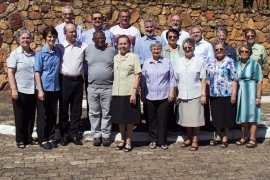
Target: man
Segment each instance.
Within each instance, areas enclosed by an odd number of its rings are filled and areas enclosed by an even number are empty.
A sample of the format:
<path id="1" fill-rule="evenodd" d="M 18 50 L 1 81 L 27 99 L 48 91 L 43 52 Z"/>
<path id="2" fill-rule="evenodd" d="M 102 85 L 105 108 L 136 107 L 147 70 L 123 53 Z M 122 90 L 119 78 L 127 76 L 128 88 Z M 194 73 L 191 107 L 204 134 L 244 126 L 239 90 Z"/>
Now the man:
<path id="1" fill-rule="evenodd" d="M 171 17 L 171 21 L 170 22 L 171 28 L 176 29 L 179 33 L 179 38 L 177 42 L 178 45 L 182 46 L 183 39 L 184 41 L 185 39 L 190 37 L 189 33 L 185 32 L 187 31 L 182 30 L 181 26 L 182 24 L 182 19 L 180 15 L 178 14 L 176 14 Z M 168 43 L 166 38 L 166 34 L 168 30 L 164 30 L 161 35 L 161 38 L 162 36 L 165 40 L 167 44 Z"/>
<path id="2" fill-rule="evenodd" d="M 195 42 L 195 48 L 194 53 L 195 57 L 199 57 L 203 59 L 206 65 L 210 60 L 211 60 L 215 58 L 213 46 L 202 38 L 203 32 L 202 27 L 198 25 L 196 25 L 191 27 L 191 37 Z M 209 101 L 208 99 L 207 104 L 204 105 L 205 127 L 201 129 L 205 129 L 207 131 L 212 131 L 215 129 L 211 126 L 210 117 Z M 206 89 L 207 92 L 209 89 L 208 85 Z"/>
<path id="3" fill-rule="evenodd" d="M 224 42 L 225 46 L 225 55 L 229 57 L 235 61 L 236 61 L 236 50 L 231 46 L 227 43 L 226 44 L 226 40 L 228 36 L 228 30 L 224 27 L 218 27 L 216 30 L 216 36 L 218 41 L 220 41 Z"/>
<path id="4" fill-rule="evenodd" d="M 62 103 L 62 107 L 60 112 L 62 116 L 62 139 L 60 143 L 62 146 L 66 146 L 69 142 L 69 138 L 75 145 L 83 145 L 77 136 L 78 134 L 80 119 L 82 112 L 83 83 L 83 79 L 82 75 L 83 71 L 83 66 L 85 50 L 88 45 L 84 43 L 76 41 L 77 34 L 76 27 L 74 24 L 69 23 L 64 26 L 64 33 L 66 37 L 66 40 L 57 46 L 61 49 L 63 55 L 61 64 L 60 68 L 60 72 L 62 75 L 61 82 Z M 68 128 L 68 119 L 70 118 L 70 124 L 70 128 Z M 70 107 L 70 117 L 69 116 L 69 105 Z"/>
<path id="5" fill-rule="evenodd" d="M 93 136 L 93 146 L 100 146 L 103 142 L 103 146 L 110 146 L 111 142 L 110 140 L 111 130 L 111 120 L 110 109 L 113 79 L 113 59 L 117 52 L 113 47 L 107 47 L 105 43 L 106 41 L 105 33 L 100 30 L 94 31 L 93 38 L 94 46 L 90 46 L 86 49 L 85 54 L 85 59 L 88 63 L 88 89 L 87 87 L 88 95 L 88 101 L 92 103 L 89 106 L 89 115 L 91 126 L 91 132 Z M 100 119 L 100 114 L 103 116 Z M 102 143 L 101 141 L 102 137 Z"/>
<path id="6" fill-rule="evenodd" d="M 62 18 L 64 19 L 64 23 L 61 24 L 55 27 L 58 33 L 58 37 L 56 41 L 56 44 L 59 44 L 65 41 L 66 37 L 64 34 L 63 30 L 65 25 L 68 24 L 74 24 L 77 32 L 77 36 L 76 41 L 81 41 L 81 38 L 83 31 L 82 27 L 78 25 L 73 23 L 74 14 L 74 10 L 73 7 L 70 6 L 66 6 L 62 8 Z"/>
<path id="7" fill-rule="evenodd" d="M 148 59 L 152 57 L 152 54 L 150 50 L 150 44 L 154 41 L 160 41 L 163 47 L 166 45 L 166 41 L 162 37 L 155 35 L 155 30 L 156 26 L 155 22 L 151 19 L 148 19 L 144 21 L 145 35 L 136 42 L 135 49 L 135 53 L 139 58 L 141 66 L 147 58 Z"/>
<path id="8" fill-rule="evenodd" d="M 111 26 L 110 30 L 114 35 L 115 43 L 117 39 L 120 35 L 127 35 L 129 38 L 131 43 L 131 47 L 130 48 L 131 52 L 134 52 L 134 47 L 136 42 L 141 36 L 140 31 L 129 23 L 131 17 L 131 13 L 126 9 L 122 9 L 119 14 L 119 18 L 120 24 L 112 27 Z"/>

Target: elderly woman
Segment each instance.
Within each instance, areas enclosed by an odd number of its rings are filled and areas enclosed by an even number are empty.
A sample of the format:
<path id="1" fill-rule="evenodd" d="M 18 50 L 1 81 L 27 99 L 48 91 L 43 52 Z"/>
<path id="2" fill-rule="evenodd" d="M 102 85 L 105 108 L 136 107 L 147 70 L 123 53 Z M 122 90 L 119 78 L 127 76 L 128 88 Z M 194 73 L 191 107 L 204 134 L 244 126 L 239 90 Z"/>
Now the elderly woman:
<path id="1" fill-rule="evenodd" d="M 236 122 L 241 123 L 242 127 L 242 139 L 236 142 L 237 145 L 242 145 L 248 142 L 246 146 L 248 148 L 253 148 L 257 146 L 256 137 L 257 125 L 260 121 L 260 107 L 261 101 L 262 79 L 262 73 L 260 64 L 251 58 L 252 50 L 250 46 L 246 45 L 242 45 L 238 50 L 240 57 L 240 61 L 236 62 L 236 71 L 239 78 L 238 87 L 237 109 Z M 248 127 L 250 130 L 250 138 L 249 143 L 247 138 L 248 132 Z"/>
<path id="2" fill-rule="evenodd" d="M 141 80 L 141 98 L 142 102 L 147 101 L 147 105 L 149 120 L 149 133 L 151 142 L 149 146 L 151 150 L 157 148 L 157 142 L 163 150 L 168 150 L 167 141 L 167 135 L 166 131 L 167 127 L 168 114 L 170 102 L 174 101 L 175 91 L 175 87 L 176 85 L 172 66 L 170 60 L 161 56 L 162 44 L 158 41 L 153 41 L 150 46 L 150 48 L 153 57 L 146 60 L 143 65 Z"/>
<path id="3" fill-rule="evenodd" d="M 216 59 L 210 61 L 207 65 L 207 77 L 209 84 L 210 100 L 212 116 L 212 125 L 216 128 L 217 132 L 217 136 L 215 140 L 210 141 L 210 145 L 214 146 L 220 143 L 223 148 L 228 147 L 228 134 L 229 128 L 235 126 L 235 107 L 237 86 L 238 76 L 237 78 L 236 69 L 234 64 L 234 60 L 225 55 L 225 45 L 223 41 L 218 41 L 214 44 L 215 56 L 216 54 Z M 224 128 L 224 135 L 222 139 L 221 135 L 221 129 Z"/>
<path id="4" fill-rule="evenodd" d="M 60 90 L 58 73 L 60 64 L 60 50 L 54 46 L 57 38 L 58 34 L 54 27 L 48 27 L 44 29 L 42 36 L 45 40 L 45 44 L 40 51 L 36 53 L 35 60 L 35 78 L 37 86 L 36 88 L 37 100 L 37 128 L 38 138 L 40 146 L 46 149 L 50 149 L 58 147 L 56 142 L 54 141 L 55 127 L 57 116 L 57 103 L 59 96 L 59 92 Z"/>
<path id="5" fill-rule="evenodd" d="M 16 37 L 19 47 L 13 51 L 11 53 L 7 60 L 8 73 L 8 77 L 11 90 L 12 101 L 13 105 L 15 120 L 16 133 L 16 137 L 17 147 L 22 149 L 25 148 L 26 144 L 36 144 L 33 140 L 32 135 L 34 125 L 36 104 L 35 92 L 34 71 L 34 51 L 30 47 L 32 40 L 31 34 L 29 30 L 23 30 L 18 33 Z"/>
<path id="6" fill-rule="evenodd" d="M 177 42 L 179 38 L 179 32 L 175 29 L 169 29 L 166 33 L 166 38 L 169 44 L 162 48 L 162 56 L 170 60 L 174 70 L 175 70 L 176 62 L 179 59 L 184 56 L 184 52 L 182 47 L 181 46 L 177 44 Z M 173 103 L 171 106 L 170 104 L 169 114 L 168 125 L 168 131 L 167 129 L 168 134 L 172 134 L 173 133 L 173 129 L 175 126 L 176 117 L 175 112 L 177 112 L 177 110 L 174 110 L 175 105 L 174 107 Z"/>
<path id="7" fill-rule="evenodd" d="M 175 73 L 175 77 L 178 84 L 178 96 L 176 102 L 179 103 L 178 116 L 178 124 L 186 128 L 187 132 L 187 140 L 180 146 L 184 148 L 184 147 L 191 146 L 190 150 L 194 151 L 198 150 L 198 137 L 200 126 L 205 126 L 204 111 L 204 106 L 202 105 L 206 103 L 206 80 L 205 82 L 206 75 L 206 71 L 204 62 L 202 58 L 198 58 L 193 54 L 195 47 L 195 43 L 193 39 L 189 38 L 183 41 L 183 48 L 185 53 L 185 57 L 180 58 L 176 63 Z M 186 113 L 190 111 L 191 109 L 193 113 Z M 193 130 L 193 137 L 192 139 L 192 128 Z"/>
<path id="8" fill-rule="evenodd" d="M 120 144 L 116 148 L 116 150 L 124 150 L 124 152 L 129 152 L 132 150 L 132 146 L 131 141 L 134 124 L 140 124 L 140 117 L 141 113 L 140 108 L 140 100 L 138 92 L 138 88 L 140 80 L 141 69 L 139 60 L 137 56 L 129 51 L 131 43 L 129 38 L 125 35 L 120 35 L 117 39 L 117 46 L 120 53 L 114 57 L 114 78 L 112 92 L 112 103 L 111 107 L 112 111 L 112 122 L 119 124 L 119 127 L 121 135 L 121 140 Z M 127 130 L 127 137 L 124 135 Z"/>

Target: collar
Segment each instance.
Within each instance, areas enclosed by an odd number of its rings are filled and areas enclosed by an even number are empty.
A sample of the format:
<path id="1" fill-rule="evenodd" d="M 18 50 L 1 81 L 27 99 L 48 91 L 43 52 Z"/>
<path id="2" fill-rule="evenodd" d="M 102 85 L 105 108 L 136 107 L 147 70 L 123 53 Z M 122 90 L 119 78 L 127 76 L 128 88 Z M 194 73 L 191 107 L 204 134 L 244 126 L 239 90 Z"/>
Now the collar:
<path id="1" fill-rule="evenodd" d="M 195 45 L 195 46 L 199 46 L 200 44 L 204 43 L 204 39 L 202 37 L 201 40 L 196 44 Z"/>
<path id="2" fill-rule="evenodd" d="M 124 59 L 120 60 L 120 55 L 119 53 L 116 57 L 116 61 L 121 62 L 122 61 L 126 61 L 126 60 L 129 56 L 131 53 L 129 50 L 126 54 L 125 53 Z"/>
<path id="3" fill-rule="evenodd" d="M 157 36 L 155 34 L 152 38 L 152 39 L 149 38 L 145 35 L 144 37 L 143 35 L 144 41 L 149 40 L 157 40 Z"/>
<path id="4" fill-rule="evenodd" d="M 97 30 L 94 29 L 94 27 L 88 30 L 93 33 Z M 102 32 L 105 32 L 106 30 L 103 26 L 101 29 Z"/>
<path id="5" fill-rule="evenodd" d="M 126 28 L 122 27 L 120 23 L 119 26 L 121 29 L 127 29 L 131 27 L 130 23 L 129 26 Z"/>
<path id="6" fill-rule="evenodd" d="M 170 52 L 170 50 L 169 45 L 167 45 L 162 48 L 166 49 L 164 50 Z M 178 50 L 182 47 L 180 45 L 176 44 L 178 49 Z"/>
<path id="7" fill-rule="evenodd" d="M 19 53 L 21 53 L 25 54 L 25 53 L 22 47 L 20 45 L 18 48 Z M 34 55 L 34 51 L 30 48 L 30 55 Z"/>
<path id="8" fill-rule="evenodd" d="M 158 61 L 158 63 L 161 63 L 162 65 L 163 61 L 163 57 L 161 55 Z M 149 64 L 155 63 L 152 57 L 149 63 L 151 63 Z"/>
<path id="9" fill-rule="evenodd" d="M 78 43 L 80 42 L 77 41 L 76 40 L 74 44 L 70 44 L 66 41 L 68 40 L 66 40 L 62 43 L 64 47 L 65 48 L 69 46 L 78 46 Z"/>
<path id="10" fill-rule="evenodd" d="M 256 43 L 254 43 L 252 47 L 252 49 L 254 49 L 258 50 L 258 44 Z"/>
<path id="11" fill-rule="evenodd" d="M 41 48 L 42 52 L 53 53 L 55 50 L 54 46 L 51 52 L 50 49 L 45 45 L 47 44 L 43 45 L 42 50 Z"/>
<path id="12" fill-rule="evenodd" d="M 195 57 L 195 56 L 194 52 L 190 60 L 190 62 L 193 62 Z M 185 62 L 185 55 L 182 60 L 182 62 Z"/>

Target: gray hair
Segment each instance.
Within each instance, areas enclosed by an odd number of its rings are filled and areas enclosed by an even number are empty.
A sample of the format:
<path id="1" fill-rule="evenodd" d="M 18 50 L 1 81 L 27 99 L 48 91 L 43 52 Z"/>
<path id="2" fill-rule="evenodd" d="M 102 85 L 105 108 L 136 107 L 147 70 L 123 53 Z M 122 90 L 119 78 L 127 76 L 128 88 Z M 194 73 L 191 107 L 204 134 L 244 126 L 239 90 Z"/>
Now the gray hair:
<path id="1" fill-rule="evenodd" d="M 183 41 L 182 46 L 183 48 L 185 43 L 186 45 L 186 43 L 191 45 L 193 48 L 194 50 L 195 48 L 195 41 L 194 40 L 190 38 L 187 38 Z"/>
<path id="2" fill-rule="evenodd" d="M 191 33 L 193 29 L 198 28 L 199 28 L 201 32 L 203 32 L 203 28 L 199 25 L 195 25 L 191 27 Z"/>
<path id="3" fill-rule="evenodd" d="M 225 43 L 222 41 L 218 41 L 214 43 L 213 46 L 214 50 L 216 47 L 216 46 L 221 44 L 223 47 L 224 49 L 225 47 Z"/>
<path id="4" fill-rule="evenodd" d="M 246 44 L 241 45 L 238 49 L 238 53 L 241 54 L 241 52 L 242 48 L 245 48 L 249 50 L 250 51 L 250 55 L 252 55 L 252 48 Z"/>
<path id="5" fill-rule="evenodd" d="M 150 49 L 151 51 L 152 47 L 160 46 L 162 49 L 162 43 L 158 41 L 153 41 L 150 45 Z"/>
<path id="6" fill-rule="evenodd" d="M 171 16 L 171 20 L 174 16 L 176 16 L 180 17 L 180 21 L 182 24 L 182 18 L 180 14 L 175 14 Z"/>
<path id="7" fill-rule="evenodd" d="M 228 36 L 228 32 L 227 28 L 220 26 L 222 27 L 217 27 L 216 31 L 216 35 L 217 35 L 221 32 L 224 32 L 226 34 L 226 38 Z"/>
<path id="8" fill-rule="evenodd" d="M 24 34 L 25 33 L 29 35 L 29 36 L 32 41 L 32 36 L 30 31 L 26 29 L 22 30 L 16 35 L 16 40 L 19 41 L 19 40 L 23 33 Z"/>
<path id="9" fill-rule="evenodd" d="M 147 18 L 144 22 L 144 27 L 146 23 L 152 23 L 155 28 L 156 26 L 156 25 L 155 21 L 150 18 L 148 20 Z"/>
<path id="10" fill-rule="evenodd" d="M 70 9 L 74 15 L 74 8 L 70 6 L 64 6 L 62 9 L 62 14 L 63 14 L 65 9 Z"/>

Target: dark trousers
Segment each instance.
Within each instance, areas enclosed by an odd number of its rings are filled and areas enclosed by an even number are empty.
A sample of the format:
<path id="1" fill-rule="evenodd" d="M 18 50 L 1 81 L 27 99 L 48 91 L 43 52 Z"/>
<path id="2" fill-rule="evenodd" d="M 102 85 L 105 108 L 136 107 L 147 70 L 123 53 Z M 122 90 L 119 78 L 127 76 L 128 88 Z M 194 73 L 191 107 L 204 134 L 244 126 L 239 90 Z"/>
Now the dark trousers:
<path id="1" fill-rule="evenodd" d="M 166 145 L 167 143 L 167 131 L 166 133 L 167 127 L 167 123 L 169 108 L 170 103 L 169 105 L 168 99 L 163 99 L 165 100 L 146 100 L 147 102 L 147 106 L 149 118 L 149 129 L 150 141 L 152 142 L 156 142 L 160 145 Z"/>
<path id="2" fill-rule="evenodd" d="M 54 140 L 55 128 L 57 116 L 57 104 L 59 96 L 59 91 L 44 91 L 45 97 L 45 101 L 41 101 L 38 97 L 38 93 L 36 90 L 37 98 L 37 131 L 39 143 L 45 142 L 47 141 Z"/>
<path id="3" fill-rule="evenodd" d="M 176 116 L 178 109 L 177 107 L 179 106 L 177 105 L 178 106 L 174 106 L 174 101 L 172 102 L 170 102 L 169 109 L 169 113 L 167 127 L 168 129 L 172 129 L 173 130 L 176 126 Z"/>
<path id="4" fill-rule="evenodd" d="M 23 142 L 27 144 L 28 143 L 32 142 L 33 140 L 32 136 L 35 118 L 36 102 L 36 98 L 35 94 L 26 94 L 18 92 L 18 99 L 16 100 L 12 99 L 13 106 L 15 119 L 16 135 L 16 142 L 18 143 Z"/>
<path id="5" fill-rule="evenodd" d="M 77 135 L 79 128 L 80 120 L 82 112 L 82 107 L 83 89 L 83 85 L 84 81 L 82 76 L 73 79 L 62 76 L 62 80 L 61 84 L 62 88 L 62 106 L 61 110 L 63 110 L 59 113 L 62 113 L 62 128 L 63 134 L 66 138 L 68 136 L 72 138 L 77 137 Z M 70 128 L 68 127 L 69 113 L 69 105 L 70 107 Z"/>
<path id="6" fill-rule="evenodd" d="M 89 121 L 89 110 L 88 95 L 88 90 L 87 92 L 88 84 L 88 74 L 84 73 L 84 86 L 86 94 L 87 108 L 87 118 Z"/>

